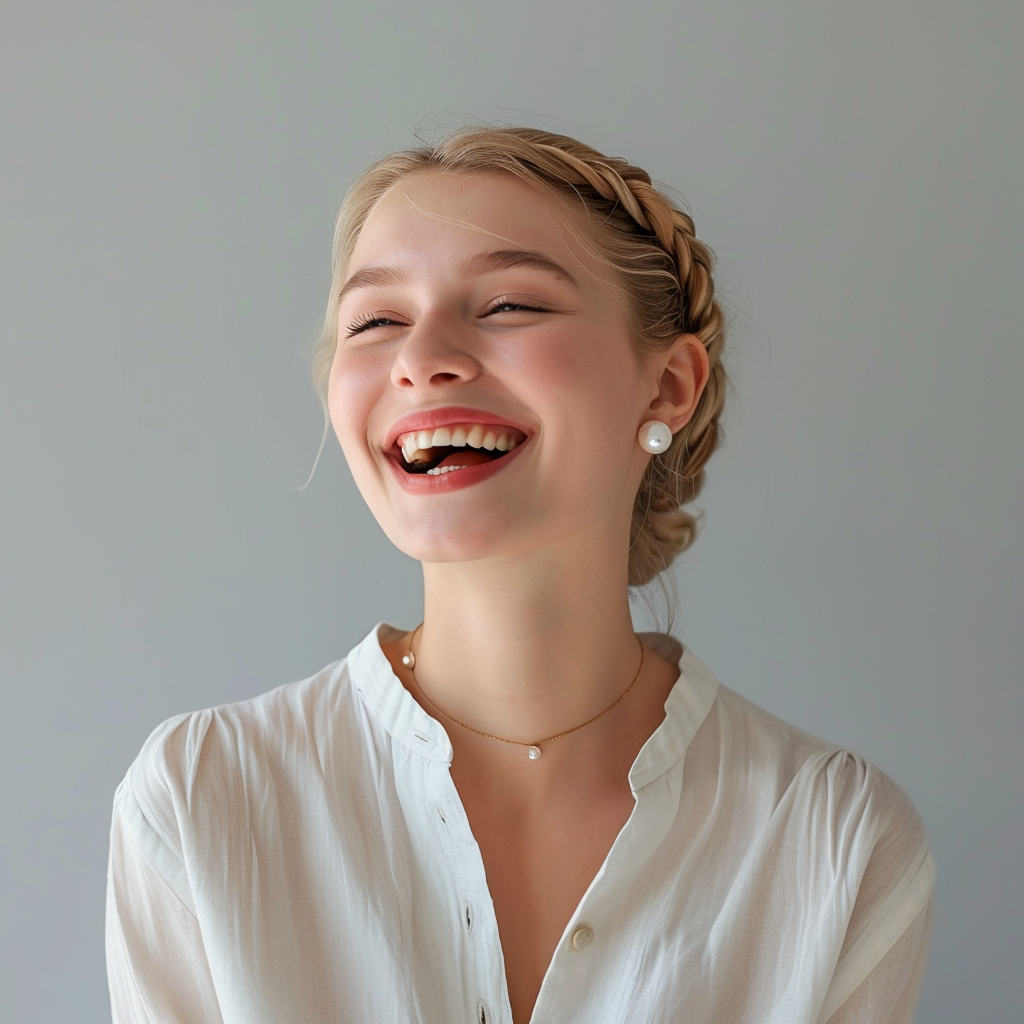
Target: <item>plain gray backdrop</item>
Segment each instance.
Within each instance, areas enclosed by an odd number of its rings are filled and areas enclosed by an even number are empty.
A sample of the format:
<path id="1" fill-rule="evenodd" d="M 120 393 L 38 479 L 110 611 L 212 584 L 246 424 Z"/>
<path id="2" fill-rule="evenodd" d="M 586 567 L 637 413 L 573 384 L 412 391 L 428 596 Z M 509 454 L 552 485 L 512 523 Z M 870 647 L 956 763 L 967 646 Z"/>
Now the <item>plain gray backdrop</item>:
<path id="1" fill-rule="evenodd" d="M 358 497 L 333 434 L 308 489 L 322 426 L 306 358 L 325 308 L 333 218 L 349 182 L 370 161 L 440 127 L 493 122 L 548 127 L 639 163 L 687 198 L 701 236 L 719 253 L 719 285 L 731 319 L 726 443 L 709 465 L 703 536 L 676 566 L 681 606 L 673 629 L 727 684 L 783 718 L 868 756 L 901 783 L 923 815 L 938 866 L 936 930 L 917 1021 L 950 1024 L 1020 1020 L 1024 901 L 1017 871 L 1022 841 L 1022 425 L 1021 420 L 1022 8 L 1019 2 L 741 2 L 521 3 L 28 3 L 0 4 L 0 347 L 2 796 L 2 1020 L 20 1023 L 110 1020 L 103 957 L 103 907 L 112 793 L 150 730 L 168 715 L 245 697 L 306 676 L 346 653 L 380 619 L 411 629 L 422 611 L 419 565 L 391 548 Z"/>

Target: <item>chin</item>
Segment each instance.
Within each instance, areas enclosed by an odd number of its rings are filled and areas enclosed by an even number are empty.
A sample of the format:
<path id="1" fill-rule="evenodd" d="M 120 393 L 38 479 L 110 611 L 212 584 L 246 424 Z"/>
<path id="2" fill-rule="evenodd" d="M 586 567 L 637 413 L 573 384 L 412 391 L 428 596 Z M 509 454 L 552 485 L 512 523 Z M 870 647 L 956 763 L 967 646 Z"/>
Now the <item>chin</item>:
<path id="1" fill-rule="evenodd" d="M 442 523 L 431 519 L 401 526 L 392 522 L 385 528 L 385 533 L 397 549 L 412 558 L 425 563 L 450 563 L 474 561 L 510 552 L 510 528 L 507 522 L 484 524 L 480 523 L 469 529 L 461 529 L 448 515 Z"/>

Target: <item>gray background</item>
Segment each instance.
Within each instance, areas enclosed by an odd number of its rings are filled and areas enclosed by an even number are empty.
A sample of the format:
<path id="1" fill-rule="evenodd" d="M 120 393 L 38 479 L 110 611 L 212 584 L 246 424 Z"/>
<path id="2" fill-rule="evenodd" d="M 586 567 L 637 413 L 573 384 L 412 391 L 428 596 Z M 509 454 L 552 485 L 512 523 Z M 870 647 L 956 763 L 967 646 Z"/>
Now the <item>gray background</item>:
<path id="1" fill-rule="evenodd" d="M 322 428 L 305 357 L 325 304 L 332 222 L 348 182 L 374 157 L 414 142 L 413 130 L 476 121 L 517 122 L 563 131 L 638 162 L 687 197 L 701 234 L 720 254 L 720 286 L 732 319 L 727 443 L 710 464 L 704 535 L 677 567 L 681 599 L 675 630 L 731 686 L 781 716 L 867 755 L 901 782 L 925 818 L 939 869 L 937 926 L 918 1022 L 1019 1021 L 1024 908 L 1016 863 L 1021 842 L 1022 428 L 1016 401 L 1021 384 L 1021 6 L 1019 2 L 705 3 L 528 3 L 56 4 L 4 1 L 0 11 L 0 450 L 3 473 L 0 642 L 3 907 L 0 922 L 4 1022 L 109 1020 L 101 939 L 111 794 L 149 731 L 167 715 L 259 693 L 338 659 L 380 619 L 411 628 L 422 609 L 419 566 L 391 548 L 358 498 L 333 435 L 306 491 Z"/>

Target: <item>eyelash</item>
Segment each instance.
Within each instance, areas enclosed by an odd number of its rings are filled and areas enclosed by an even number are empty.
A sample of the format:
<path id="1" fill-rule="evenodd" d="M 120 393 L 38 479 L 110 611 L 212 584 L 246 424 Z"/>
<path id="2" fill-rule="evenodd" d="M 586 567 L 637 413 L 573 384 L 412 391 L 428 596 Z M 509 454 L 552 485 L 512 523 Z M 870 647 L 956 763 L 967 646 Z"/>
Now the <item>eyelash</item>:
<path id="1" fill-rule="evenodd" d="M 383 317 L 372 314 L 364 314 L 348 325 L 346 336 L 350 337 L 374 327 L 398 323 L 387 317 Z M 489 316 L 505 307 L 513 307 L 507 311 L 520 310 L 540 312 L 546 312 L 544 308 L 513 302 L 503 301 L 497 303 L 489 309 L 485 315 Z"/>

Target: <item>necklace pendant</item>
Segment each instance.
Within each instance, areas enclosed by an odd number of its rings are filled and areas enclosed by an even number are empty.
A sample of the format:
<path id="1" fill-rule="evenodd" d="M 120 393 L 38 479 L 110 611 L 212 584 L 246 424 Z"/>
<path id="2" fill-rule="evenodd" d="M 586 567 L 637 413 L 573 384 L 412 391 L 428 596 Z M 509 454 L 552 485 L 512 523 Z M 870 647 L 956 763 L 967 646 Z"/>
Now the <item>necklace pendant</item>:
<path id="1" fill-rule="evenodd" d="M 536 760 L 540 758 L 541 754 L 541 750 L 538 746 L 534 745 L 529 747 L 528 754 L 529 759 Z"/>
<path id="2" fill-rule="evenodd" d="M 415 666 L 415 654 L 410 650 L 407 654 L 402 657 L 402 664 L 411 669 Z"/>

